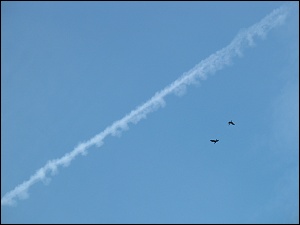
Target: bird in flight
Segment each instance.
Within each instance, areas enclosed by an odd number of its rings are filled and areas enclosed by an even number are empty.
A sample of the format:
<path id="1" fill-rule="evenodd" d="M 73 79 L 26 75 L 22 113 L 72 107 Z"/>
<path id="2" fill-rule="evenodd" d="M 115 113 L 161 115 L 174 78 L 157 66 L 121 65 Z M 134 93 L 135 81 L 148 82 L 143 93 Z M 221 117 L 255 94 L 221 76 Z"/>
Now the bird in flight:
<path id="1" fill-rule="evenodd" d="M 234 121 L 233 123 L 232 121 L 232 120 L 228 122 L 228 125 L 235 125 Z"/>
<path id="2" fill-rule="evenodd" d="M 214 142 L 214 144 L 218 142 L 220 140 L 216 139 L 215 140 L 211 140 L 209 141 Z"/>

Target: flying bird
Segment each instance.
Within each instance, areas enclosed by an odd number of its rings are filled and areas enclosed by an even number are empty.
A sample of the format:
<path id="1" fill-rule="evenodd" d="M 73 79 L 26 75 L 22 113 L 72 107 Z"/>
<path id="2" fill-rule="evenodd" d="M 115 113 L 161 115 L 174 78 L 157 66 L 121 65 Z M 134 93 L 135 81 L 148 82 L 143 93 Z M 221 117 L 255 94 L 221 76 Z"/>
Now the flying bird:
<path id="1" fill-rule="evenodd" d="M 228 125 L 235 125 L 234 121 L 233 123 L 232 121 L 232 120 L 228 122 Z"/>
<path id="2" fill-rule="evenodd" d="M 214 144 L 218 142 L 220 140 L 216 139 L 215 140 L 211 140 L 209 141 L 214 142 Z"/>

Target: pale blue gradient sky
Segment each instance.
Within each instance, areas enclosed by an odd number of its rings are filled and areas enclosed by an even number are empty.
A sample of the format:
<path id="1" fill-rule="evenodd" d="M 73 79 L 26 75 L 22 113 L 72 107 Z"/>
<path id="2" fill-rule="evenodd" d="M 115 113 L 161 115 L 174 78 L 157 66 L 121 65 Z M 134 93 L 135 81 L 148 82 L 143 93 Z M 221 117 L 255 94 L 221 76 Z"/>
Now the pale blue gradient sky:
<path id="1" fill-rule="evenodd" d="M 1 223 L 295 223 L 299 222 L 299 31 L 299 6 L 296 2 L 285 24 L 271 31 L 264 40 L 255 40 L 255 46 L 244 51 L 243 57 L 234 59 L 232 64 L 197 85 L 189 87 L 184 95 L 179 97 L 173 95 L 166 98 L 166 106 L 148 115 L 146 119 L 131 127 L 119 137 L 108 137 L 101 148 L 91 148 L 86 156 L 76 158 L 69 167 L 60 169 L 47 185 L 38 182 L 29 189 L 29 198 L 13 207 L 1 206 Z M 151 97 L 202 60 L 229 44 L 239 31 L 253 25 L 284 2 L 114 2 L 77 2 L 67 3 L 1 2 L 1 196 L 26 180 L 49 160 L 58 158 L 71 151 L 78 143 L 89 139 Z M 214 145 L 208 141 L 214 137 L 221 141 Z M 237 126 L 228 126 L 227 122 L 232 119 Z"/>

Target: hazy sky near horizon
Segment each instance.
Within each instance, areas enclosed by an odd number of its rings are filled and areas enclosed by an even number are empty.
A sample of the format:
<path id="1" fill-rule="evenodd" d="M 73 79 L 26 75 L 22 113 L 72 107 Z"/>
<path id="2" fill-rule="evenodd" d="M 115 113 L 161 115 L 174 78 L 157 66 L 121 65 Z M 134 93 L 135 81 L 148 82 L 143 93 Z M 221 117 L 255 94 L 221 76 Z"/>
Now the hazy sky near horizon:
<path id="1" fill-rule="evenodd" d="M 29 197 L 24 200 L 18 200 L 15 206 L 1 206 L 1 223 L 299 223 L 299 9 L 299 3 L 295 2 L 284 24 L 271 30 L 264 39 L 256 39 L 253 46 L 245 49 L 242 56 L 234 58 L 230 64 L 197 84 L 189 86 L 181 96 L 171 95 L 165 98 L 166 105 L 152 113 L 117 137 L 107 137 L 100 148 L 91 147 L 85 156 L 79 156 L 67 167 L 60 167 L 57 173 L 48 180 L 34 184 L 28 191 Z M 1 2 L 1 197 L 26 180 L 50 160 L 59 158 L 71 151 L 80 143 L 88 140 L 153 96 L 208 56 L 227 46 L 240 31 L 258 22 L 286 2 Z M 212 144 L 209 139 L 220 139 L 217 144 Z M 227 126 L 230 120 L 235 122 L 236 126 Z"/>

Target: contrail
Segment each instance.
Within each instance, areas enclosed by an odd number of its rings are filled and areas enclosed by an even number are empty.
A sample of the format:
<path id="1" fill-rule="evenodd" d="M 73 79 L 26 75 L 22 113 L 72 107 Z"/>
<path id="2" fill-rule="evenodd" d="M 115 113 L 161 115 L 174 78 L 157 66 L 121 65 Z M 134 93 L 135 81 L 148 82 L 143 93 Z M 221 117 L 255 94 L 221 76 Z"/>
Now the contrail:
<path id="1" fill-rule="evenodd" d="M 46 182 L 49 178 L 45 177 L 48 172 L 53 176 L 57 171 L 59 166 L 67 166 L 80 154 L 85 155 L 88 148 L 95 145 L 99 147 L 102 145 L 105 138 L 110 135 L 114 136 L 120 134 L 122 131 L 127 130 L 130 123 L 136 124 L 142 119 L 146 118 L 147 114 L 152 112 L 165 105 L 164 98 L 170 94 L 180 94 L 187 86 L 196 82 L 200 79 L 202 80 L 206 79 L 207 75 L 215 72 L 230 64 L 233 57 L 242 55 L 242 50 L 246 47 L 254 45 L 254 38 L 259 37 L 264 38 L 271 29 L 284 23 L 289 11 L 289 6 L 285 5 L 273 11 L 259 22 L 246 29 L 239 32 L 229 45 L 218 51 L 202 61 L 189 71 L 184 74 L 172 83 L 160 91 L 155 93 L 153 97 L 126 115 L 121 119 L 114 122 L 100 133 L 85 142 L 81 143 L 70 152 L 65 154 L 63 157 L 48 161 L 45 166 L 39 169 L 28 179 L 3 196 L 1 200 L 1 205 L 14 205 L 16 201 L 16 198 L 23 199 L 28 197 L 28 189 L 34 184 L 39 181 L 43 181 Z"/>

